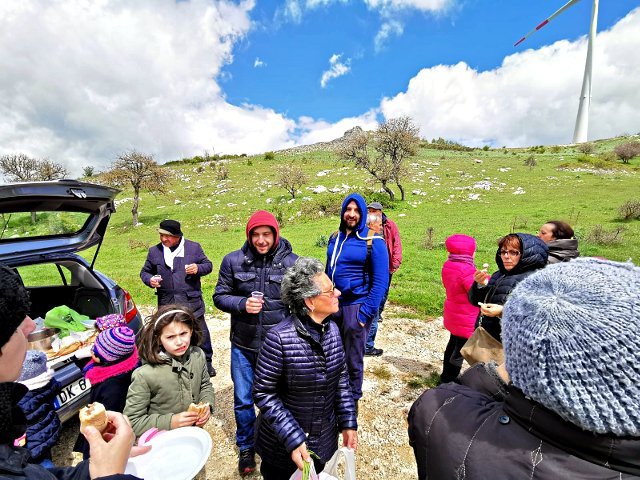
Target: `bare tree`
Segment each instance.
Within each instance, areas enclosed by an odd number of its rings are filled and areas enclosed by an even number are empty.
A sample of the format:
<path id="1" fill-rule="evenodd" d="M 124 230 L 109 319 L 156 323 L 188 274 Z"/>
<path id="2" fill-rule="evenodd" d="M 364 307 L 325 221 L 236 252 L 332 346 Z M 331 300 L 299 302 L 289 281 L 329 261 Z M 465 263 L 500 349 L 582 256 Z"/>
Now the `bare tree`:
<path id="1" fill-rule="evenodd" d="M 349 132 L 338 151 L 341 158 L 354 161 L 357 165 L 367 171 L 382 187 L 389 195 L 391 200 L 395 200 L 395 195 L 389 186 L 391 182 L 395 183 L 401 194 L 401 200 L 405 200 L 405 191 L 401 181 L 407 176 L 406 158 L 416 154 L 420 139 L 418 135 L 419 129 L 408 116 L 388 120 L 380 124 L 373 135 L 373 140 L 369 135 L 358 128 Z"/>
<path id="2" fill-rule="evenodd" d="M 38 172 L 38 179 L 41 180 L 48 181 L 63 178 L 67 176 L 67 172 L 66 168 L 62 165 L 47 159 L 45 159 L 40 161 Z"/>
<path id="3" fill-rule="evenodd" d="M 277 171 L 277 185 L 286 190 L 290 194 L 292 199 L 295 197 L 297 190 L 308 182 L 308 177 L 300 167 L 292 162 L 289 164 L 280 166 Z"/>
<path id="4" fill-rule="evenodd" d="M 168 171 L 157 164 L 151 155 L 146 155 L 134 150 L 121 155 L 114 162 L 110 171 L 106 172 L 102 177 L 103 182 L 113 186 L 121 187 L 130 185 L 133 189 L 134 194 L 132 212 L 132 217 L 133 226 L 138 226 L 138 210 L 140 199 L 140 191 L 145 190 L 151 193 L 163 193 L 171 177 Z"/>
<path id="5" fill-rule="evenodd" d="M 13 182 L 24 181 L 44 181 L 53 180 L 65 177 L 68 173 L 65 167 L 61 164 L 52 161 L 48 159 L 35 159 L 21 153 L 6 155 L 0 157 L 0 171 L 6 176 L 8 180 Z"/>
<path id="6" fill-rule="evenodd" d="M 63 165 L 52 161 L 48 159 L 35 159 L 21 153 L 19 154 L 11 154 L 0 157 L 0 170 L 7 179 L 12 182 L 41 181 L 48 181 L 63 178 L 67 175 L 67 170 Z M 36 211 L 31 211 L 31 220 L 32 224 L 36 224 Z"/>
<path id="7" fill-rule="evenodd" d="M 407 115 L 402 117 L 390 119 L 380 124 L 377 129 L 375 135 L 375 150 L 382 156 L 389 159 L 391 166 L 391 178 L 400 190 L 401 194 L 401 200 L 405 200 L 405 191 L 400 181 L 407 177 L 406 158 L 416 155 L 420 139 L 418 135 L 419 129 Z"/>
<path id="8" fill-rule="evenodd" d="M 374 155 L 369 145 L 370 141 L 369 135 L 360 129 L 358 129 L 345 138 L 345 139 L 337 151 L 338 155 L 343 159 L 353 161 L 358 167 L 362 168 L 366 171 L 373 177 L 375 181 L 379 182 L 384 190 L 388 193 L 392 202 L 395 198 L 394 191 L 389 188 L 388 183 L 393 180 L 393 167 L 388 158 L 383 155 Z"/>
<path id="9" fill-rule="evenodd" d="M 614 149 L 614 153 L 621 159 L 623 163 L 629 163 L 631 159 L 639 155 L 640 155 L 640 142 L 636 141 L 630 141 L 617 145 Z"/>

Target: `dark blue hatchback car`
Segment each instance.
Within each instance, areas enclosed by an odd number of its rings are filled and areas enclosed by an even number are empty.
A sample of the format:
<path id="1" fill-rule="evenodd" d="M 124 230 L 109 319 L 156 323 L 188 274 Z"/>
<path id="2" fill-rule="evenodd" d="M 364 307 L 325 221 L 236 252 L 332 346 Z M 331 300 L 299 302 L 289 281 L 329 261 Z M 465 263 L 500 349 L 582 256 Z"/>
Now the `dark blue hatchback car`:
<path id="1" fill-rule="evenodd" d="M 64 305 L 92 318 L 112 313 L 123 314 L 130 327 L 137 332 L 141 323 L 140 315 L 131 296 L 113 280 L 93 268 L 106 232 L 110 216 L 115 210 L 114 200 L 119 190 L 103 186 L 71 180 L 48 181 L 0 185 L 0 262 L 16 270 L 30 293 L 32 305 L 30 314 L 31 318 L 43 317 L 53 307 Z M 62 421 L 67 420 L 88 402 L 90 386 L 83 378 L 82 367 L 87 360 L 71 355 L 58 361 L 50 361 L 55 377 L 63 387 L 56 400 L 56 409 Z M 95 246 L 93 257 L 90 262 L 76 253 Z"/>

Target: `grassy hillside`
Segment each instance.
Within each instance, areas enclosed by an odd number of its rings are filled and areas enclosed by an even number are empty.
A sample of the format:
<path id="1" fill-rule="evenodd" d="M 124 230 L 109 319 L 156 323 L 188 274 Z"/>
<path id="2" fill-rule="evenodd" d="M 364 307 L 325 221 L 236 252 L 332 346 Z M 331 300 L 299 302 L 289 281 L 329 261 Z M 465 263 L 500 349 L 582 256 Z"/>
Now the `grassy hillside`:
<path id="1" fill-rule="evenodd" d="M 282 235 L 291 241 L 297 253 L 325 260 L 326 249 L 322 241 L 339 226 L 338 209 L 344 195 L 352 190 L 363 193 L 367 199 L 383 201 L 387 215 L 398 223 L 404 248 L 404 261 L 394 280 L 389 297 L 391 301 L 414 308 L 417 316 L 439 315 L 444 293 L 440 280 L 440 269 L 447 255 L 442 245 L 448 235 L 458 232 L 473 235 L 478 241 L 477 264 L 488 263 L 495 269 L 496 239 L 512 231 L 536 233 L 540 225 L 551 219 L 565 219 L 573 225 L 580 241 L 581 254 L 640 262 L 640 220 L 624 222 L 618 218 L 618 208 L 627 200 L 640 200 L 640 168 L 638 158 L 628 165 L 599 159 L 624 139 L 611 139 L 596 143 L 596 155 L 586 156 L 569 147 L 538 148 L 536 154 L 529 149 L 476 150 L 469 152 L 442 151 L 423 148 L 410 162 L 406 201 L 390 203 L 387 194 L 381 194 L 364 173 L 329 152 L 317 152 L 286 156 L 276 154 L 275 159 L 267 160 L 260 156 L 196 164 L 170 165 L 176 176 L 168 193 L 157 196 L 143 193 L 140 209 L 140 227 L 131 227 L 131 190 L 122 192 L 96 267 L 114 278 L 130 291 L 139 304 L 155 303 L 153 291 L 142 284 L 138 276 L 148 247 L 158 242 L 157 224 L 166 217 L 180 220 L 187 238 L 200 242 L 217 270 L 224 254 L 240 247 L 245 238 L 245 222 L 255 209 L 269 209 L 282 223 Z M 276 186 L 276 167 L 284 162 L 296 162 L 309 174 L 310 182 L 292 202 L 284 190 Z M 605 244 L 596 243 L 591 232 L 600 224 L 605 232 L 620 229 L 616 242 L 605 239 Z M 205 279 L 205 301 L 212 310 L 211 296 L 217 277 L 215 273 Z M 228 180 L 217 180 L 215 170 L 222 161 L 228 169 Z M 308 189 L 323 185 L 334 192 L 315 194 Z M 524 161 L 533 155 L 536 167 L 526 166 Z"/>

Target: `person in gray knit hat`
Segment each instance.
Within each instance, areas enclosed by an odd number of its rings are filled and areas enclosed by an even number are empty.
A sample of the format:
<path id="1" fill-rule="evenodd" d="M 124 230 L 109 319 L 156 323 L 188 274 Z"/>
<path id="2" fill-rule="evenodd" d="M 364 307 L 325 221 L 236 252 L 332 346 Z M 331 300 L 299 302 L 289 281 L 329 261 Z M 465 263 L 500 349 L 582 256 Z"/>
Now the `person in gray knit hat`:
<path id="1" fill-rule="evenodd" d="M 513 478 L 560 479 L 640 479 L 640 305 L 640 269 L 632 264 L 592 258 L 579 258 L 571 262 L 554 264 L 536 272 L 518 284 L 505 304 L 502 321 L 502 334 L 506 361 L 504 365 L 479 364 L 467 370 L 457 381 L 427 391 L 416 400 L 409 413 L 409 438 L 416 457 L 419 479 L 432 478 L 500 479 Z"/>

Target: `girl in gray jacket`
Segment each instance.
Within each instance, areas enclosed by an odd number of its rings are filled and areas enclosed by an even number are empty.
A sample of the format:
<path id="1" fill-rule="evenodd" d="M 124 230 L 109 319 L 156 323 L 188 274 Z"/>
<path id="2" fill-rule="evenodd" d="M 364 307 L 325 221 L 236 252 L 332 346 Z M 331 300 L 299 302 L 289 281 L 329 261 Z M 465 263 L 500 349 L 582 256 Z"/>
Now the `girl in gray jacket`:
<path id="1" fill-rule="evenodd" d="M 154 427 L 160 430 L 168 430 L 186 426 L 203 426 L 209 419 L 214 407 L 214 391 L 210 381 L 204 352 L 197 345 L 202 337 L 198 322 L 190 310 L 182 306 L 173 304 L 160 307 L 156 313 L 146 322 L 138 338 L 138 349 L 143 365 L 134 371 L 128 392 L 124 414 L 128 416 L 135 433 L 138 437 L 147 430 Z M 190 403 L 209 403 L 209 409 L 203 414 L 187 411 Z"/>

